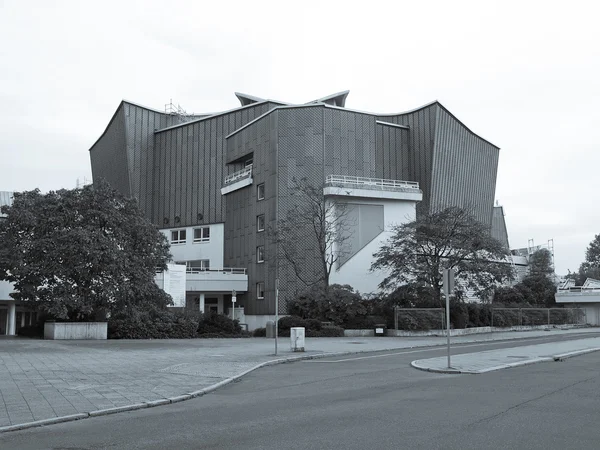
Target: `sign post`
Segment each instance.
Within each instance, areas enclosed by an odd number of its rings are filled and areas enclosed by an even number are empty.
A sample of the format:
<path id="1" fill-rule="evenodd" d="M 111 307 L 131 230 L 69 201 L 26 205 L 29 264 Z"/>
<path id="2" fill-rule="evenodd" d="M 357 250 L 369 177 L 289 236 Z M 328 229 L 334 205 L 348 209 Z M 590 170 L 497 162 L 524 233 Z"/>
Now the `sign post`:
<path id="1" fill-rule="evenodd" d="M 234 290 L 232 290 L 232 320 L 235 320 L 235 304 L 237 299 L 236 298 L 236 291 Z"/>
<path id="2" fill-rule="evenodd" d="M 275 282 L 275 354 L 277 357 L 278 347 L 278 293 L 279 295 L 278 286 L 278 279 L 276 279 Z"/>
<path id="3" fill-rule="evenodd" d="M 450 339 L 450 295 L 454 290 L 454 269 L 443 269 L 443 287 L 446 299 L 446 316 L 447 338 L 447 364 L 448 368 L 451 368 L 451 362 Z"/>

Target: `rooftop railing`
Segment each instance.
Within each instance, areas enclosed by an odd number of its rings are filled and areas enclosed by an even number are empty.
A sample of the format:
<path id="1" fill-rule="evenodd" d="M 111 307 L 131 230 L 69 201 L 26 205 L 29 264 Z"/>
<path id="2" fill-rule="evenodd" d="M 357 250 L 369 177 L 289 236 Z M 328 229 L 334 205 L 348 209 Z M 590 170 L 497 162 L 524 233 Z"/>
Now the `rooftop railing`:
<path id="1" fill-rule="evenodd" d="M 384 179 L 361 177 L 337 175 L 328 175 L 326 178 L 325 185 L 333 187 L 353 187 L 363 189 L 412 192 L 416 191 L 420 191 L 418 182 Z"/>
<path id="2" fill-rule="evenodd" d="M 251 177 L 252 173 L 252 165 L 248 165 L 248 166 L 225 177 L 224 181 L 224 185 L 228 185 L 240 180 L 243 179 Z"/>
<path id="3" fill-rule="evenodd" d="M 243 275 L 247 275 L 247 268 L 219 268 L 217 269 L 201 267 L 194 267 L 190 266 L 186 268 L 186 272 L 189 274 L 215 273 L 232 274 Z"/>

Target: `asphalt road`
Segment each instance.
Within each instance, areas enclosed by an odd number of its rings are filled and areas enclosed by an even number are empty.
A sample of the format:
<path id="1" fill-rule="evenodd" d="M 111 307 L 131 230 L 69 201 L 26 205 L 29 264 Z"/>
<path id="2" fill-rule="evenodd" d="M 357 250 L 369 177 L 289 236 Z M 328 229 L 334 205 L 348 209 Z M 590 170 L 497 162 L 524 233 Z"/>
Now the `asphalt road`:
<path id="1" fill-rule="evenodd" d="M 587 449 L 600 447 L 600 429 L 597 425 L 599 408 L 600 376 L 600 352 L 559 362 L 533 365 L 479 375 L 447 375 L 422 372 L 408 366 L 411 360 L 444 355 L 444 349 L 432 348 L 350 356 L 293 363 L 261 369 L 207 396 L 182 403 L 0 435 L 0 449 L 187 449 L 398 449 Z M 470 352 L 532 344 L 528 341 L 485 344 L 466 344 L 454 352 Z M 548 342 L 554 338 L 543 338 L 536 342 Z"/>

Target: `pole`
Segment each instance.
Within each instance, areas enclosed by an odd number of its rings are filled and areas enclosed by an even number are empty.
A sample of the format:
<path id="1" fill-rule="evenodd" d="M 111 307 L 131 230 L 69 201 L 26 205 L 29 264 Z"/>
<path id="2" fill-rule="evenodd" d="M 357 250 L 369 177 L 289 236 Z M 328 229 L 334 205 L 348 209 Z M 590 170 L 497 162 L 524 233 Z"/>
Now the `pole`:
<path id="1" fill-rule="evenodd" d="M 451 361 L 450 338 L 450 295 L 454 290 L 454 271 L 451 269 L 443 269 L 443 285 L 446 298 L 446 316 L 447 338 L 447 360 L 448 368 L 451 368 Z"/>
<path id="2" fill-rule="evenodd" d="M 447 360 L 448 368 L 451 368 L 451 364 L 450 341 L 450 303 L 449 305 L 450 296 L 447 288 L 445 295 L 446 295 L 446 315 L 447 337 Z"/>
<path id="3" fill-rule="evenodd" d="M 279 295 L 278 284 L 278 279 L 276 279 L 275 282 L 275 354 L 277 357 L 278 349 L 278 299 Z"/>

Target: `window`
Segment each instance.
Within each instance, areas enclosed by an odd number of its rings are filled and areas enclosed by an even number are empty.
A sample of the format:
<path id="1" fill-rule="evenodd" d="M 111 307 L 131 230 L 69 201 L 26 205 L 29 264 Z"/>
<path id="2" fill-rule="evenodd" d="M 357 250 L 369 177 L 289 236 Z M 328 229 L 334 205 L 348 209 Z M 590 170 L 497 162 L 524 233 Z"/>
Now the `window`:
<path id="1" fill-rule="evenodd" d="M 171 231 L 171 244 L 185 244 L 186 242 L 186 230 L 184 229 L 182 230 L 175 230 Z"/>
<path id="2" fill-rule="evenodd" d="M 257 200 L 264 200 L 265 196 L 265 188 L 264 183 L 262 183 L 257 185 Z"/>
<path id="3" fill-rule="evenodd" d="M 210 227 L 203 227 L 199 228 L 195 228 L 194 231 L 194 243 L 203 242 L 209 242 L 210 240 Z"/>
<path id="4" fill-rule="evenodd" d="M 263 214 L 257 216 L 257 232 L 261 232 L 265 230 L 265 215 Z"/>
<path id="5" fill-rule="evenodd" d="M 208 259 L 203 259 L 201 260 L 195 260 L 187 261 L 187 263 L 186 263 L 188 271 L 194 272 L 205 271 L 210 269 L 210 260 Z"/>
<path id="6" fill-rule="evenodd" d="M 257 262 L 259 263 L 263 263 L 264 261 L 264 246 L 259 246 L 258 245 L 256 255 L 257 253 Z"/>
<path id="7" fill-rule="evenodd" d="M 256 285 L 256 293 L 257 299 L 264 299 L 264 282 L 258 282 Z"/>

